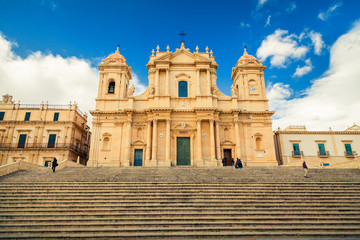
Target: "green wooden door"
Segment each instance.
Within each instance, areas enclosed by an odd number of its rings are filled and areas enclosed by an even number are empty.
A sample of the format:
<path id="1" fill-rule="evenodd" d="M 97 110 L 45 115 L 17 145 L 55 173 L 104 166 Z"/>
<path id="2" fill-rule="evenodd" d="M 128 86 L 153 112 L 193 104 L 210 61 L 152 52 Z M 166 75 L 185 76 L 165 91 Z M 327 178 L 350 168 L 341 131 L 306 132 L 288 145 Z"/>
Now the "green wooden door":
<path id="1" fill-rule="evenodd" d="M 178 137 L 177 140 L 177 165 L 190 165 L 190 138 L 188 137 Z"/>
<path id="2" fill-rule="evenodd" d="M 143 150 L 141 149 L 135 149 L 134 158 L 134 166 L 142 166 L 143 158 Z"/>

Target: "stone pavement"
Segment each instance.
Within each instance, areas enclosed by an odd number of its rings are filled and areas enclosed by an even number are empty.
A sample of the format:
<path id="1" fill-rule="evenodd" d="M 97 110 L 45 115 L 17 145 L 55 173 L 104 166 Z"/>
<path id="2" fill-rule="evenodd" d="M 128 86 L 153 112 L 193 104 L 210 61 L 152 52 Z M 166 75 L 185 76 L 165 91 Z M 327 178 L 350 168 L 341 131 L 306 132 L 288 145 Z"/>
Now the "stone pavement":
<path id="1" fill-rule="evenodd" d="M 101 167 L 95 168 L 91 167 L 75 168 L 66 168 L 52 173 L 51 169 L 29 170 L 24 170 L 0 177 L 0 182 L 78 182 L 153 182 L 212 183 L 250 183 L 273 182 L 360 182 L 360 169 L 309 169 L 308 178 L 303 178 L 303 169 L 300 167 L 249 167 L 241 169 L 236 169 L 232 167 L 220 167 L 216 168 L 200 167 L 187 167 Z"/>

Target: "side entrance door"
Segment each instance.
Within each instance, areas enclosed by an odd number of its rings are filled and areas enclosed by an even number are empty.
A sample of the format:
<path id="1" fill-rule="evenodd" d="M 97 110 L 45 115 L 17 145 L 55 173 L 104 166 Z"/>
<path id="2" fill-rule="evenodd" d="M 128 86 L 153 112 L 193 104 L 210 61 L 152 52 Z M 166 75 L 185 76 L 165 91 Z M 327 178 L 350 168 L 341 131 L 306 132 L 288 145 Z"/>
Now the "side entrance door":
<path id="1" fill-rule="evenodd" d="M 231 155 L 232 157 L 231 150 L 232 149 L 224 149 L 224 157 L 226 160 L 226 166 L 232 166 Z"/>
<path id="2" fill-rule="evenodd" d="M 190 157 L 190 137 L 178 137 L 177 140 L 177 165 L 189 165 L 191 164 Z"/>
<path id="3" fill-rule="evenodd" d="M 134 166 L 142 166 L 143 164 L 143 150 L 141 149 L 135 149 L 134 158 Z"/>

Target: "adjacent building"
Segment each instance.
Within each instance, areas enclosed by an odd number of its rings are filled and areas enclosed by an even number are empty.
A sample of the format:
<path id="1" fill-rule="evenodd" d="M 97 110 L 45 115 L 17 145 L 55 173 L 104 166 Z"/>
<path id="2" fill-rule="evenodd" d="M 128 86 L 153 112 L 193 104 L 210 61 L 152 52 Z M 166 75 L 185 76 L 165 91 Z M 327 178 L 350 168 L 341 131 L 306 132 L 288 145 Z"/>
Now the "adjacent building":
<path id="1" fill-rule="evenodd" d="M 206 47 L 205 52 L 199 52 L 198 46 L 193 53 L 182 44 L 173 53 L 168 45 L 165 52 L 160 52 L 159 46 L 154 50 L 147 65 L 149 86 L 146 91 L 138 96 L 134 96 L 135 87 L 129 83 L 132 77 L 131 67 L 127 65 L 126 59 L 120 54 L 118 49 L 98 65 L 100 72 L 96 109 L 90 112 L 93 116 L 93 132 L 88 166 L 176 166 L 180 165 L 203 166 L 221 166 L 223 157 L 226 161 L 226 165 L 231 165 L 231 159 L 240 158 L 245 166 L 269 166 L 278 165 L 275 155 L 271 117 L 274 112 L 268 110 L 268 100 L 266 96 L 264 74 L 265 66 L 258 60 L 245 51 L 236 63 L 232 71 L 231 79 L 233 83 L 231 87 L 231 96 L 224 95 L 217 87 L 217 65 L 213 52 Z"/>
<path id="2" fill-rule="evenodd" d="M 328 131 L 307 131 L 305 126 L 290 126 L 282 130 L 280 128 L 274 132 L 274 136 L 276 151 L 276 156 L 278 161 L 281 165 L 294 166 L 301 166 L 301 162 L 305 159 L 310 166 L 317 167 L 354 168 L 360 167 L 360 158 L 358 154 L 360 151 L 360 127 L 355 124 L 344 131 L 332 131 L 331 129 Z"/>
<path id="3" fill-rule="evenodd" d="M 12 96 L 8 95 L 4 95 L 0 104 L 0 165 L 2 165 L 20 160 L 44 166 L 48 166 L 55 156 L 59 161 L 66 160 L 78 161 L 85 165 L 88 159 L 90 135 L 89 128 L 87 125 L 87 116 L 79 110 L 76 103 L 67 105 L 33 104 L 15 104 L 12 100 Z"/>

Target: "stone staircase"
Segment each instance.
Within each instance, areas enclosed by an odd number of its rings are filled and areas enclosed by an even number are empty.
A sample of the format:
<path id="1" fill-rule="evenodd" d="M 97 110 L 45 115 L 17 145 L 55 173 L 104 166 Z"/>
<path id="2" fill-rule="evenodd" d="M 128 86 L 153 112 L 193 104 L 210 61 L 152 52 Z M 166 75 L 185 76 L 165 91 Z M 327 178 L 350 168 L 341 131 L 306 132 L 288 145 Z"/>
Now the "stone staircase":
<path id="1" fill-rule="evenodd" d="M 302 172 L 295 169 L 258 168 L 237 170 L 230 168 L 136 168 L 108 168 L 67 168 L 54 174 L 43 170 L 22 171 L 0 178 L 0 239 L 144 239 L 245 238 L 360 238 L 360 181 L 345 182 L 347 176 L 353 175 L 351 180 L 357 180 L 360 174 L 358 170 L 339 170 L 343 179 L 335 175 L 336 182 L 327 181 L 332 177 L 324 170 L 316 173 L 323 181 L 315 181 L 310 178 L 294 182 L 290 176 Z M 152 181 L 158 179 L 167 180 L 186 177 L 192 181 Z M 274 178 L 267 172 L 275 172 L 279 175 L 283 170 L 282 180 Z M 258 174 L 257 178 L 268 181 L 254 181 L 249 177 L 251 172 Z M 94 180 L 87 182 L 73 182 L 84 173 L 83 179 Z M 106 182 L 109 177 L 118 181 Z M 213 181 L 212 178 L 221 178 L 223 180 Z M 132 180 L 145 178 L 141 181 L 132 181 Z M 115 177 L 121 173 L 120 179 Z"/>

